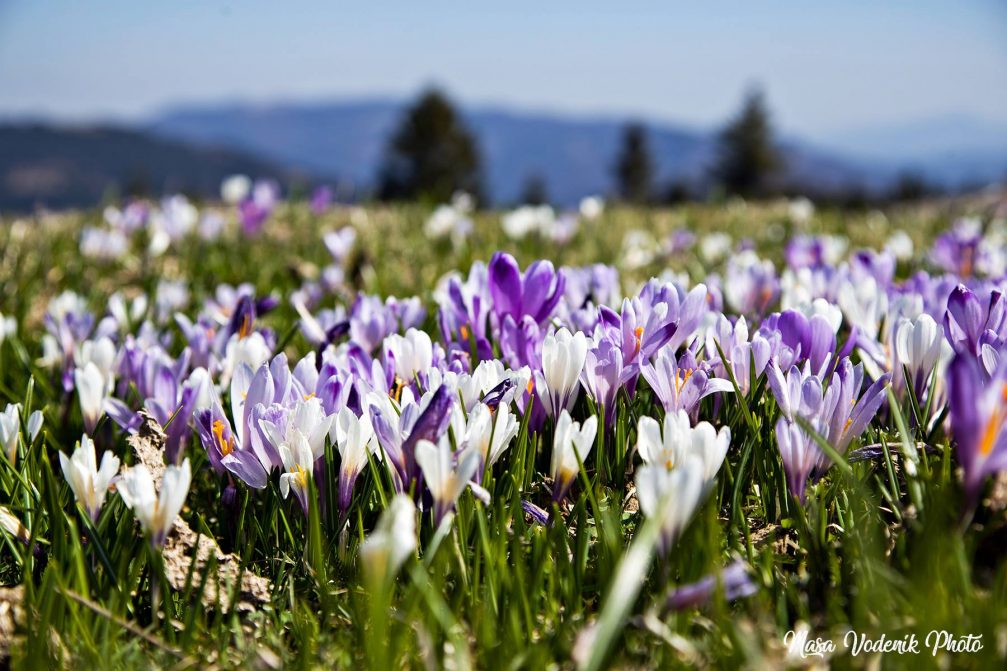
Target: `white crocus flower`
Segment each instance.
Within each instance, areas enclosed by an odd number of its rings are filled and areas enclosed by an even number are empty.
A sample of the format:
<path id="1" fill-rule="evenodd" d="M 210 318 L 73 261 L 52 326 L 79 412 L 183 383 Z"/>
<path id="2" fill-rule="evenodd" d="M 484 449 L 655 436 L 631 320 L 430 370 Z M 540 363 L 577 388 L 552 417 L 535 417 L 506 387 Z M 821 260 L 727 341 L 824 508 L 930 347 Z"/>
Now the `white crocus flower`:
<path id="1" fill-rule="evenodd" d="M 102 373 L 107 389 L 106 395 L 113 389 L 117 354 L 116 346 L 108 337 L 103 337 L 93 340 L 87 340 L 82 343 L 75 354 L 74 362 L 77 369 L 91 363 Z"/>
<path id="2" fill-rule="evenodd" d="M 718 433 L 709 422 L 701 422 L 692 428 L 687 412 L 681 410 L 665 414 L 662 431 L 656 420 L 650 417 L 641 417 L 638 426 L 638 451 L 646 465 L 661 466 L 669 471 L 691 455 L 698 457 L 703 465 L 704 478 L 708 485 L 712 481 L 723 462 L 730 443 L 730 428 L 722 427 Z"/>
<path id="3" fill-rule="evenodd" d="M 467 429 L 467 447 L 476 450 L 480 455 L 484 464 L 494 465 L 517 434 L 519 429 L 519 423 L 508 405 L 501 404 L 495 413 L 486 404 L 478 404 L 469 415 Z"/>
<path id="4" fill-rule="evenodd" d="M 287 414 L 284 433 L 281 435 L 277 426 L 268 420 L 260 420 L 259 424 L 278 451 L 283 444 L 291 445 L 297 439 L 294 434 L 298 434 L 306 440 L 314 459 L 321 458 L 324 454 L 325 440 L 329 432 L 335 417 L 325 414 L 320 398 L 312 397 L 305 399 L 299 399 Z"/>
<path id="5" fill-rule="evenodd" d="M 20 429 L 20 414 L 21 408 L 20 404 L 8 404 L 5 409 L 0 415 L 0 445 L 8 461 L 13 465 L 16 461 L 17 455 L 18 441 Z"/>
<path id="6" fill-rule="evenodd" d="M 105 407 L 108 391 L 107 378 L 94 362 L 89 362 L 83 367 L 77 367 L 74 372 L 75 384 L 86 431 L 89 433 L 93 432 L 98 422 L 105 412 Z"/>
<path id="7" fill-rule="evenodd" d="M 247 175 L 237 174 L 228 177 L 223 180 L 221 184 L 221 199 L 228 204 L 235 205 L 246 199 L 251 192 L 252 186 L 252 181 Z"/>
<path id="8" fill-rule="evenodd" d="M 226 385 L 230 382 L 232 376 L 243 363 L 254 371 L 258 369 L 271 358 L 271 350 L 263 335 L 256 330 L 245 337 L 235 334 L 231 337 L 226 346 L 220 381 L 221 386 Z"/>
<path id="9" fill-rule="evenodd" d="M 661 534 L 660 547 L 663 552 L 667 552 L 684 529 L 704 496 L 705 467 L 701 458 L 693 454 L 688 454 L 672 469 L 666 468 L 664 464 L 644 464 L 638 469 L 635 481 L 637 497 L 641 511 L 648 517 L 661 519 Z"/>
<path id="10" fill-rule="evenodd" d="M 0 311 L 0 343 L 2 343 L 10 336 L 16 334 L 17 330 L 17 320 L 12 316 L 4 316 Z"/>
<path id="11" fill-rule="evenodd" d="M 395 374 L 399 380 L 408 383 L 412 381 L 418 373 L 428 371 L 432 366 L 433 355 L 432 350 L 432 342 L 430 336 L 425 332 L 410 328 L 405 335 L 392 334 L 385 339 L 386 356 L 390 356 L 394 363 Z"/>
<path id="12" fill-rule="evenodd" d="M 416 553 L 417 546 L 416 523 L 416 507 L 410 497 L 400 493 L 395 496 L 380 517 L 375 530 L 365 539 L 360 548 L 360 558 L 363 568 L 373 587 L 385 584 L 393 579 L 407 559 Z"/>
<path id="13" fill-rule="evenodd" d="M 458 456 L 457 465 L 449 442 L 445 439 L 436 444 L 421 439 L 416 445 L 415 458 L 422 471 L 426 485 L 434 500 L 435 524 L 439 524 L 444 517 L 454 506 L 460 495 L 469 484 L 479 465 L 479 454 L 473 450 L 465 450 Z"/>
<path id="14" fill-rule="evenodd" d="M 313 469 L 315 458 L 307 439 L 300 431 L 295 431 L 290 437 L 290 441 L 280 445 L 278 449 L 285 471 L 280 477 L 280 488 L 282 496 L 287 499 L 291 489 L 299 501 L 306 516 L 309 510 L 308 494 L 309 484 Z"/>
<path id="15" fill-rule="evenodd" d="M 344 512 L 349 508 L 354 484 L 361 471 L 368 462 L 368 454 L 373 454 L 379 459 L 381 454 L 371 422 L 366 413 L 360 417 L 344 406 L 336 416 L 329 431 L 331 442 L 336 445 L 340 456 L 339 489 L 338 497 L 340 510 Z"/>
<path id="16" fill-rule="evenodd" d="M 573 421 L 566 409 L 562 410 L 556 425 L 551 463 L 551 475 L 554 480 L 553 497 L 554 501 L 559 501 L 565 496 L 579 470 L 579 464 L 584 462 L 592 449 L 597 431 L 597 416 L 593 415 L 581 424 Z"/>
<path id="17" fill-rule="evenodd" d="M 921 314 L 915 320 L 903 319 L 897 328 L 895 336 L 896 355 L 898 362 L 908 368 L 910 380 L 917 387 L 916 392 L 921 393 L 931 373 L 942 361 L 945 350 L 951 348 L 946 343 L 942 327 L 929 314 Z M 902 371 L 894 371 L 901 377 Z"/>
<path id="18" fill-rule="evenodd" d="M 163 546 L 169 532 L 185 501 L 191 481 L 191 466 L 187 457 L 180 466 L 170 465 L 166 467 L 161 483 L 160 493 L 156 493 L 152 477 L 146 466 L 140 465 L 125 470 L 117 486 L 117 490 L 126 505 L 132 510 L 143 528 L 150 536 L 152 545 L 159 547 Z"/>
<path id="19" fill-rule="evenodd" d="M 41 431 L 44 423 L 44 418 L 43 413 L 39 410 L 35 410 L 28 418 L 26 426 L 29 438 L 29 441 L 34 442 Z"/>
<path id="20" fill-rule="evenodd" d="M 545 336 L 542 347 L 542 373 L 537 376 L 538 393 L 548 414 L 553 417 L 558 416 L 563 409 L 569 410 L 576 401 L 579 390 L 579 380 L 584 367 L 589 345 L 586 335 L 579 331 L 574 335 L 567 328 L 562 328 L 554 335 Z"/>
<path id="21" fill-rule="evenodd" d="M 95 447 L 91 439 L 85 433 L 70 458 L 60 450 L 59 457 L 62 471 L 76 499 L 85 509 L 93 522 L 97 520 L 110 484 L 118 472 L 120 464 L 119 459 L 109 451 L 104 451 L 99 469 L 96 458 Z"/>

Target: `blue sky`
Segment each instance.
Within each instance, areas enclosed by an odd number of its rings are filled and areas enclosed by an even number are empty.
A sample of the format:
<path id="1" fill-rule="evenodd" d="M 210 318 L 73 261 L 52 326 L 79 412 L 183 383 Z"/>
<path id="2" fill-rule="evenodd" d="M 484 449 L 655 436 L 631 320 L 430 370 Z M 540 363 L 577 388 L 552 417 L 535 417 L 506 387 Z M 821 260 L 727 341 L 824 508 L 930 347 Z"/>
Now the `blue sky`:
<path id="1" fill-rule="evenodd" d="M 0 0 L 0 115 L 42 114 L 66 119 L 137 118 L 175 103 L 227 100 L 272 101 L 411 94 L 427 83 L 439 83 L 461 101 L 586 114 L 630 114 L 703 126 L 719 123 L 735 109 L 745 87 L 757 81 L 765 88 L 780 128 L 814 137 L 846 129 L 958 114 L 1007 124 L 1007 3 L 1002 0 L 913 0 L 805 2 L 775 0 L 698 3 L 646 2 L 402 2 L 189 2 Z"/>

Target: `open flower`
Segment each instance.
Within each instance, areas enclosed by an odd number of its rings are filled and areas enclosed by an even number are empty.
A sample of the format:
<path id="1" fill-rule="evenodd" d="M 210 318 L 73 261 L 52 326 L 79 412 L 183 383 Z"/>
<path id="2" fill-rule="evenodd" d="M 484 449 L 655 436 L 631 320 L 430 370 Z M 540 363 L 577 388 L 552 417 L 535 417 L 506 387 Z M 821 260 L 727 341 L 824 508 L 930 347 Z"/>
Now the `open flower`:
<path id="1" fill-rule="evenodd" d="M 160 493 L 155 492 L 155 486 L 149 470 L 143 465 L 135 466 L 124 471 L 116 489 L 126 506 L 133 510 L 144 531 L 149 534 L 153 547 L 162 547 L 175 520 L 182 508 L 191 482 L 191 469 L 189 459 L 185 458 L 180 466 L 170 465 L 166 467 L 161 483 Z"/>
<path id="2" fill-rule="evenodd" d="M 711 483 L 723 462 L 730 444 L 731 434 L 729 427 L 722 427 L 719 432 L 708 422 L 701 422 L 692 428 L 687 412 L 680 410 L 676 412 L 669 412 L 664 416 L 663 429 L 654 418 L 644 416 L 639 419 L 637 449 L 646 465 L 661 466 L 670 471 L 690 455 L 698 457 L 702 463 L 704 480 L 707 484 Z"/>
<path id="3" fill-rule="evenodd" d="M 84 433 L 77 448 L 69 459 L 61 450 L 59 457 L 63 473 L 76 499 L 85 509 L 93 522 L 96 522 L 109 487 L 119 470 L 120 460 L 108 450 L 103 453 L 100 469 L 97 463 L 95 447 L 91 439 Z"/>
<path id="4" fill-rule="evenodd" d="M 551 475 L 554 481 L 553 490 L 553 500 L 558 503 L 565 497 L 580 469 L 580 464 L 586 460 L 593 446 L 597 431 L 597 415 L 592 415 L 581 424 L 573 421 L 567 410 L 563 409 L 556 424 L 551 465 Z"/>
<path id="5" fill-rule="evenodd" d="M 517 419 L 506 404 L 500 404 L 495 413 L 485 403 L 479 403 L 469 415 L 465 443 L 468 448 L 476 450 L 480 456 L 483 464 L 494 465 L 517 434 L 519 429 Z"/>

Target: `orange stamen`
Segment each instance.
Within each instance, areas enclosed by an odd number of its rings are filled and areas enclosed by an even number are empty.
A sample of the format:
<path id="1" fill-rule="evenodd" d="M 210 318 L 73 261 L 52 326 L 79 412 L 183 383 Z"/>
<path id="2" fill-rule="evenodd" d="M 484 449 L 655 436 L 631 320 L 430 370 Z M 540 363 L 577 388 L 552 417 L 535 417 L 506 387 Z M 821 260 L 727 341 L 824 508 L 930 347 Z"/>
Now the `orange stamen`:
<path id="1" fill-rule="evenodd" d="M 215 437 L 222 456 L 226 456 L 232 452 L 234 448 L 234 441 L 233 436 L 226 439 L 224 437 L 225 426 L 223 421 L 218 419 L 213 422 L 212 427 L 212 432 Z"/>

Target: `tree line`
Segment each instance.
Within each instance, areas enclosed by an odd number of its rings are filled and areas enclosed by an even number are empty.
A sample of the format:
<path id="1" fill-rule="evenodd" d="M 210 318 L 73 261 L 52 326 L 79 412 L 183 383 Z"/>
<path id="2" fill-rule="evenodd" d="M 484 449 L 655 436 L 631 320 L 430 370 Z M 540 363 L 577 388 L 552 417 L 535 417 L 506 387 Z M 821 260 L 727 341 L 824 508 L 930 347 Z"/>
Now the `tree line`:
<path id="1" fill-rule="evenodd" d="M 660 203 L 671 204 L 714 196 L 738 196 L 757 199 L 782 195 L 806 195 L 848 206 L 866 205 L 880 198 L 854 186 L 840 193 L 809 193 L 804 185 L 787 183 L 785 176 L 785 156 L 778 146 L 765 97 L 759 89 L 752 89 L 746 95 L 739 111 L 720 131 L 711 163 L 700 180 L 675 179 L 663 184 L 658 182 L 657 169 L 646 126 L 639 122 L 628 122 L 622 130 L 619 150 L 612 163 L 613 196 L 623 202 L 636 205 Z M 376 195 L 383 200 L 419 200 L 446 202 L 458 191 L 464 191 L 479 200 L 486 196 L 478 143 L 449 99 L 439 90 L 431 89 L 422 93 L 406 111 L 388 143 L 378 177 Z M 934 193 L 935 189 L 918 176 L 906 174 L 882 198 L 889 200 L 909 200 Z M 540 204 L 549 202 L 547 182 L 541 174 L 527 175 L 521 201 L 528 204 Z"/>

